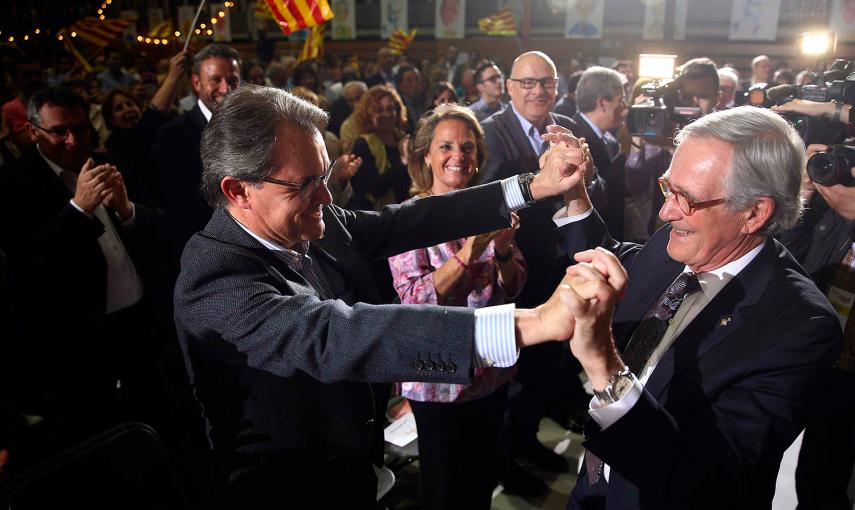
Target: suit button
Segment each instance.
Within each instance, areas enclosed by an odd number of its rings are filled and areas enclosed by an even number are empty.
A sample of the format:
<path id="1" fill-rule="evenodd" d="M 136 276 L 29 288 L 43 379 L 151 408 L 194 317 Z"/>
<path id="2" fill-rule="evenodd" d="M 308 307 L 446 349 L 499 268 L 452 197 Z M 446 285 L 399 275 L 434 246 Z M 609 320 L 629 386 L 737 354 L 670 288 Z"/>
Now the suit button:
<path id="1" fill-rule="evenodd" d="M 425 362 L 424 361 L 425 370 L 429 371 L 433 371 L 435 368 L 435 363 L 429 360 Z"/>
<path id="2" fill-rule="evenodd" d="M 424 364 L 421 360 L 417 360 L 413 362 L 412 366 L 414 370 L 418 371 L 422 371 L 424 368 Z"/>
<path id="3" fill-rule="evenodd" d="M 436 370 L 439 371 L 445 371 L 446 369 L 446 363 L 441 361 L 437 361 L 439 362 L 436 362 Z"/>
<path id="4" fill-rule="evenodd" d="M 457 369 L 457 368 L 456 364 L 450 361 L 446 363 L 446 370 L 450 373 L 456 373 Z"/>

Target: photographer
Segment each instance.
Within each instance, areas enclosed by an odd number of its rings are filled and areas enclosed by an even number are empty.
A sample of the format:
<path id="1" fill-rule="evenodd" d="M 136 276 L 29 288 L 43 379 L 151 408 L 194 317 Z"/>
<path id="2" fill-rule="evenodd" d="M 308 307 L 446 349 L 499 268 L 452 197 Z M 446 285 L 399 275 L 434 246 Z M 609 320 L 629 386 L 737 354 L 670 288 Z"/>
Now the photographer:
<path id="1" fill-rule="evenodd" d="M 781 105 L 771 107 L 774 112 L 781 113 L 797 113 L 807 115 L 813 117 L 831 119 L 834 123 L 838 122 L 849 125 L 851 105 L 836 101 L 822 102 L 818 102 L 801 99 L 795 99 Z M 853 132 L 848 134 L 852 136 Z"/>
<path id="2" fill-rule="evenodd" d="M 662 204 L 662 197 L 655 180 L 663 174 L 670 164 L 674 149 L 672 137 L 651 138 L 634 136 L 625 166 L 626 182 L 624 239 L 643 243 L 658 227 L 656 214 Z M 678 92 L 677 102 L 682 106 L 691 106 L 699 109 L 699 117 L 714 112 L 720 94 L 719 87 L 719 76 L 715 63 L 707 58 L 696 58 L 688 61 L 679 68 L 679 77 L 675 80 Z M 642 87 L 645 83 L 640 80 L 633 89 L 631 100 L 633 104 L 641 104 L 651 99 L 643 93 Z M 679 119 L 673 119 L 674 128 L 679 126 Z"/>
<path id="3" fill-rule="evenodd" d="M 847 498 L 847 488 L 855 459 L 855 376 L 855 323 L 852 319 L 852 300 L 846 298 L 855 292 L 855 260 L 853 254 L 855 235 L 855 189 L 850 178 L 855 174 L 855 168 L 849 168 L 849 175 L 838 176 L 844 183 L 824 185 L 811 181 L 811 174 L 816 178 L 817 159 L 811 165 L 810 160 L 819 153 L 821 159 L 852 165 L 845 154 L 827 153 L 829 146 L 814 144 L 808 146 L 808 172 L 804 173 L 801 191 L 802 196 L 808 206 L 804 217 L 798 226 L 779 235 L 778 239 L 787 247 L 809 273 L 819 288 L 826 292 L 836 309 L 844 327 L 844 350 L 816 402 L 817 411 L 805 431 L 796 472 L 796 488 L 800 510 L 821 509 L 850 509 L 851 505 Z M 796 104 L 788 110 L 820 115 L 828 111 L 830 104 L 796 100 L 786 105 Z M 848 117 L 849 107 L 844 114 Z"/>

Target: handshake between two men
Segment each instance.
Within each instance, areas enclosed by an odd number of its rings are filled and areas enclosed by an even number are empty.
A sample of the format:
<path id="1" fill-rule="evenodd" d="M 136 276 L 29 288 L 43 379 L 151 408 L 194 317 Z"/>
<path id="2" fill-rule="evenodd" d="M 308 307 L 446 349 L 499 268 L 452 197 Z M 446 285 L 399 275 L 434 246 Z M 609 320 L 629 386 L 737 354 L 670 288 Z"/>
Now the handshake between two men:
<path id="1" fill-rule="evenodd" d="M 623 369 L 624 365 L 615 347 L 611 332 L 612 313 L 618 301 L 624 294 L 628 275 L 615 255 L 602 247 L 574 254 L 577 263 L 567 268 L 566 274 L 548 302 L 532 310 L 518 310 L 518 345 L 523 346 L 549 339 L 570 340 L 570 350 L 582 366 L 597 391 L 605 388 L 611 375 Z M 585 139 L 576 139 L 568 129 L 553 124 L 541 138 L 550 142 L 550 149 L 540 157 L 541 172 L 531 185 L 533 196 L 546 196 L 558 194 L 557 189 L 567 202 L 586 196 L 586 185 L 592 175 L 592 161 Z M 530 329 L 538 331 L 536 335 L 527 334 Z"/>

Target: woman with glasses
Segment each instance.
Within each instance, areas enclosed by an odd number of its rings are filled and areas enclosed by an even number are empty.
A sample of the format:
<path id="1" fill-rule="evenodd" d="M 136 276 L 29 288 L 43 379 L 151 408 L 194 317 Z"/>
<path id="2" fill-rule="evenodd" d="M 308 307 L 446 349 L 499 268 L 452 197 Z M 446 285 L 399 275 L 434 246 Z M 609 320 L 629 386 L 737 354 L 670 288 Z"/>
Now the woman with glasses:
<path id="1" fill-rule="evenodd" d="M 408 399 L 417 420 L 420 462 L 421 508 L 426 509 L 489 509 L 500 466 L 504 463 L 499 446 L 499 431 L 507 398 L 507 384 L 514 374 L 514 367 L 506 368 L 476 368 L 472 384 L 455 384 L 406 382 L 401 384 L 401 394 Z M 514 227 L 407 252 L 388 259 L 396 292 L 403 303 L 459 306 L 477 308 L 502 304 L 516 296 L 525 283 L 526 271 L 520 251 L 512 244 L 517 223 Z M 444 104 L 437 107 L 422 118 L 414 140 L 409 165 L 414 200 L 466 188 L 473 184 L 486 156 L 483 131 L 470 109 L 452 104 Z M 424 359 L 430 370 L 445 370 L 444 359 Z"/>

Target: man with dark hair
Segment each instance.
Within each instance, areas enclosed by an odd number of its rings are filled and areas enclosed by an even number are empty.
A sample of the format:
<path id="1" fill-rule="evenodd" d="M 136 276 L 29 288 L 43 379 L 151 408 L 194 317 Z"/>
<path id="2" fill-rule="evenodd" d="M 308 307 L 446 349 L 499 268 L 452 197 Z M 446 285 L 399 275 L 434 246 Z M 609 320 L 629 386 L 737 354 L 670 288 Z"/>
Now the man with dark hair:
<path id="1" fill-rule="evenodd" d="M 215 212 L 207 226 L 187 243 L 175 292 L 176 324 L 190 377 L 205 413 L 209 442 L 220 464 L 226 487 L 221 502 L 225 508 L 270 508 L 285 505 L 297 508 L 375 508 L 374 450 L 382 444 L 381 422 L 388 394 L 375 394 L 374 384 L 394 381 L 467 382 L 476 366 L 508 366 L 515 361 L 517 348 L 565 336 L 573 318 L 563 313 L 563 286 L 545 304 L 533 310 L 494 307 L 479 309 L 382 304 L 367 264 L 414 248 L 509 226 L 511 212 L 534 200 L 561 193 L 581 177 L 574 170 L 585 162 L 584 151 L 545 134 L 554 145 L 545 158 L 542 172 L 401 205 L 390 205 L 380 212 L 348 211 L 332 205 L 327 181 L 333 171 L 321 138 L 327 117 L 319 108 L 274 88 L 243 87 L 226 99 L 203 135 L 204 191 Z"/>
<path id="2" fill-rule="evenodd" d="M 97 75 L 103 93 L 118 88 L 128 88 L 138 79 L 133 75 L 128 73 L 123 69 L 122 54 L 120 50 L 108 46 L 104 52 L 104 56 L 107 69 Z"/>
<path id="3" fill-rule="evenodd" d="M 160 186 L 159 199 L 165 209 L 167 215 L 170 241 L 172 246 L 171 255 L 167 263 L 173 267 L 172 278 L 177 274 L 178 259 L 184 244 L 194 232 L 203 227 L 210 217 L 212 211 L 199 192 L 202 172 L 202 165 L 199 153 L 202 133 L 212 115 L 228 94 L 237 88 L 240 82 L 240 56 L 232 47 L 220 44 L 210 44 L 202 49 L 194 56 L 192 65 L 191 84 L 197 97 L 197 103 L 195 107 L 162 127 L 158 132 L 155 143 L 156 160 Z"/>
<path id="4" fill-rule="evenodd" d="M 153 216 L 147 208 L 129 200 L 123 177 L 116 168 L 94 153 L 93 132 L 88 116 L 88 106 L 80 96 L 62 87 L 52 87 L 35 93 L 28 102 L 28 130 L 36 148 L 5 175 L 7 189 L 27 190 L 3 200 L 4 217 L 11 219 L 3 226 L 2 248 L 8 255 L 16 288 L 16 311 L 19 379 L 16 384 L 22 412 L 44 417 L 49 436 L 56 434 L 56 443 L 46 443 L 44 453 L 56 453 L 129 417 L 150 421 L 151 415 L 139 415 L 139 406 L 154 389 L 141 376 L 150 368 L 151 345 L 144 326 L 147 315 L 142 307 L 147 243 L 153 230 Z"/>
<path id="5" fill-rule="evenodd" d="M 407 133 L 413 133 L 419 119 L 424 112 L 425 108 L 423 92 L 421 89 L 421 79 L 418 69 L 411 65 L 400 65 L 395 75 L 395 86 L 407 109 Z"/>
<path id="6" fill-rule="evenodd" d="M 494 61 L 487 61 L 478 67 L 475 72 L 475 86 L 480 96 L 479 100 L 469 106 L 480 123 L 493 114 L 505 108 L 506 104 L 501 100 L 504 93 L 504 75 Z"/>

